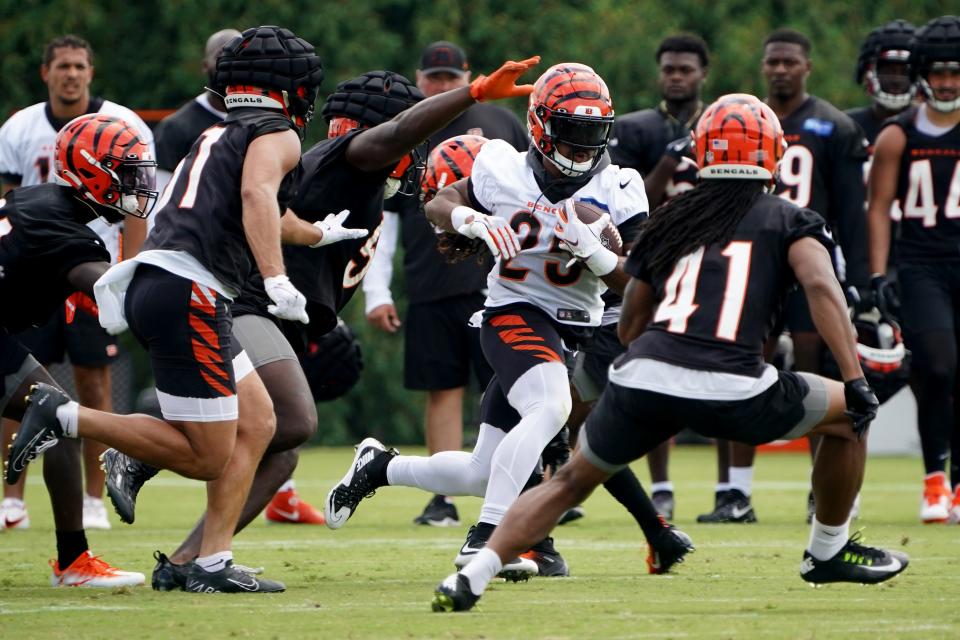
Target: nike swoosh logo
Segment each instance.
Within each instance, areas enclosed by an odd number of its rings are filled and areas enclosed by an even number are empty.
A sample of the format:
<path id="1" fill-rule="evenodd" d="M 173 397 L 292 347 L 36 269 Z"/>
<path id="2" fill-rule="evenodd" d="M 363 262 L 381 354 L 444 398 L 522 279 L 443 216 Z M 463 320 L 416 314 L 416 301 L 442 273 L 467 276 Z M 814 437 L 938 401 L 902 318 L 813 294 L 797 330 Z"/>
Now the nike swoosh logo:
<path id="1" fill-rule="evenodd" d="M 249 582 L 245 583 L 229 578 L 228 577 L 228 581 L 247 591 L 255 591 L 258 589 L 259 585 L 257 581 L 251 578 Z"/>
<path id="2" fill-rule="evenodd" d="M 466 555 L 469 554 L 474 554 L 479 552 L 483 547 L 477 547 L 475 548 L 468 545 L 470 544 L 464 544 L 461 548 L 461 553 Z"/>
<path id="3" fill-rule="evenodd" d="M 738 507 L 733 507 L 731 510 L 731 514 L 733 518 L 738 518 L 742 517 L 752 511 L 752 505 L 744 508 Z"/>
<path id="4" fill-rule="evenodd" d="M 563 241 L 569 246 L 574 247 L 579 245 L 579 240 L 575 241 L 565 240 Z"/>
<path id="5" fill-rule="evenodd" d="M 6 518 L 5 523 L 5 528 L 15 528 L 18 524 L 24 520 L 25 516 L 16 519 L 12 519 Z"/>
<path id="6" fill-rule="evenodd" d="M 629 178 L 626 182 L 619 182 L 621 183 L 619 185 L 621 189 L 625 189 L 632 181 L 633 178 Z"/>
<path id="7" fill-rule="evenodd" d="M 651 568 L 659 570 L 661 567 L 661 563 L 659 559 L 659 553 L 655 553 L 653 556 L 653 560 L 651 563 Z"/>
<path id="8" fill-rule="evenodd" d="M 290 512 L 285 511 L 280 509 L 274 508 L 274 512 L 287 519 L 295 521 L 299 521 L 300 515 L 298 511 Z"/>

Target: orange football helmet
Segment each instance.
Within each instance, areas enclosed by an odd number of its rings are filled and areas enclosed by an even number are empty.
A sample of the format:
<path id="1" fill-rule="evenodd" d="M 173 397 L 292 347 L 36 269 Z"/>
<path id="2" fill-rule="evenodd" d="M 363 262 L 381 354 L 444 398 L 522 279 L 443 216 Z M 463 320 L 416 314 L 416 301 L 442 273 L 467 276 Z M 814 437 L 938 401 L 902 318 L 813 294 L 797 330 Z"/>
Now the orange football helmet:
<path id="1" fill-rule="evenodd" d="M 771 108 L 754 96 L 747 94 L 727 94 L 708 106 L 700 119 L 695 131 L 696 159 L 700 168 L 699 177 L 706 179 L 729 179 L 774 180 L 778 164 L 786 147 L 782 128 L 776 115 Z"/>
<path id="2" fill-rule="evenodd" d="M 71 120 L 58 133 L 55 144 L 55 180 L 75 188 L 83 198 L 98 204 L 97 213 L 111 222 L 121 222 L 126 214 L 144 218 L 148 216 L 157 200 L 156 181 L 156 162 L 135 128 L 121 119 L 103 114 L 86 114 Z"/>
<path id="3" fill-rule="evenodd" d="M 476 135 L 460 135 L 446 140 L 433 149 L 428 157 L 426 173 L 422 186 L 424 203 L 429 202 L 444 187 L 470 175 L 474 161 L 481 148 L 489 139 Z"/>
<path id="4" fill-rule="evenodd" d="M 547 159 L 557 166 L 567 176 L 579 176 L 588 172 L 599 163 L 606 148 L 614 121 L 614 112 L 609 92 L 603 79 L 590 67 L 577 63 L 560 63 L 549 68 L 536 82 L 530 95 L 528 111 L 528 128 L 535 147 Z M 592 152 L 589 161 L 578 162 L 558 152 L 557 143 L 569 145 L 574 152 L 586 150 Z"/>

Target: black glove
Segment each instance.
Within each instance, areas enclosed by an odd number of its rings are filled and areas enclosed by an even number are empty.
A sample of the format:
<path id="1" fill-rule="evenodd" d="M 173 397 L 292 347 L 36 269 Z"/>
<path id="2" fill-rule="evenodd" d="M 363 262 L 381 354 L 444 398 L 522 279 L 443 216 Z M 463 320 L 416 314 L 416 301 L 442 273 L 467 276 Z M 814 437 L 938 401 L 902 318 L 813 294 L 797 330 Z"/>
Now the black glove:
<path id="1" fill-rule="evenodd" d="M 692 145 L 693 140 L 688 131 L 685 136 L 678 138 L 667 144 L 664 153 L 664 155 L 672 158 L 679 163 L 684 155 L 685 155 Z"/>
<path id="2" fill-rule="evenodd" d="M 876 416 L 880 403 L 864 377 L 843 383 L 846 405 L 845 415 L 853 421 L 853 429 L 860 440 L 872 421 Z"/>
<path id="3" fill-rule="evenodd" d="M 884 275 L 877 274 L 871 277 L 870 286 L 873 293 L 874 300 L 874 304 L 882 314 L 886 315 L 895 319 L 899 318 L 900 308 L 900 301 L 893 286 Z"/>
<path id="4" fill-rule="evenodd" d="M 543 467 L 551 471 L 551 475 L 555 475 L 558 470 L 570 459 L 571 449 L 569 442 L 569 430 L 565 425 L 561 430 L 548 444 L 544 449 L 541 456 Z"/>

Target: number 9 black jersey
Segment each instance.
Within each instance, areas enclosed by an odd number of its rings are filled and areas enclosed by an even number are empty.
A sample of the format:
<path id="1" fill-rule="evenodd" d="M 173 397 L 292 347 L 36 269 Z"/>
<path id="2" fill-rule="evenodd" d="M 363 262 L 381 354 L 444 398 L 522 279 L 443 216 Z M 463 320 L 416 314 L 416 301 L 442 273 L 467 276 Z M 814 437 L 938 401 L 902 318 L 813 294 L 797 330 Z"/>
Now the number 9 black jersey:
<path id="1" fill-rule="evenodd" d="M 919 132 L 915 125 L 919 107 L 914 106 L 887 122 L 887 126 L 899 126 L 906 136 L 906 145 L 901 156 L 897 193 L 902 210 L 901 233 L 897 249 L 899 262 L 920 263 L 960 261 L 960 124 L 939 137 Z"/>
<path id="2" fill-rule="evenodd" d="M 632 250 L 625 267 L 629 274 L 652 285 L 658 304 L 654 316 L 644 333 L 631 343 L 625 358 L 649 358 L 688 368 L 759 377 L 764 367 L 762 347 L 775 323 L 783 298 L 795 279 L 786 259 L 790 245 L 803 237 L 813 237 L 832 252 L 834 244 L 826 233 L 824 219 L 812 210 L 799 208 L 776 196 L 763 194 L 741 220 L 730 242 L 723 246 L 711 245 L 680 258 L 669 274 L 651 274 L 643 256 Z"/>

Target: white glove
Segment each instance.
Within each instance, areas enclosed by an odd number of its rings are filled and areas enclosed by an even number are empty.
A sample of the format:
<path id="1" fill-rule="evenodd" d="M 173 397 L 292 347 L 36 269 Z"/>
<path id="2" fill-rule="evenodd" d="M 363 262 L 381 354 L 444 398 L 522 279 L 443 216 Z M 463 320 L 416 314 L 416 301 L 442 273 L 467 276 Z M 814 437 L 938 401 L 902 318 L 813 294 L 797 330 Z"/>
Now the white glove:
<path id="1" fill-rule="evenodd" d="M 593 273 L 598 276 L 606 275 L 615 269 L 619 261 L 616 254 L 602 245 L 601 238 L 602 231 L 610 222 L 610 216 L 606 213 L 590 224 L 586 224 L 580 220 L 576 213 L 572 198 L 564 201 L 564 210 L 555 226 L 555 234 L 560 241 L 559 246 L 584 262 Z"/>
<path id="2" fill-rule="evenodd" d="M 480 238 L 485 242 L 494 257 L 503 256 L 504 259 L 511 259 L 517 256 L 521 250 L 519 239 L 516 233 L 506 220 L 492 216 L 485 215 L 469 207 L 460 205 L 454 208 L 451 217 L 451 222 L 460 234 L 470 238 Z"/>
<path id="3" fill-rule="evenodd" d="M 306 324 L 310 321 L 306 311 L 306 299 L 303 294 L 296 289 L 285 274 L 275 276 L 264 278 L 264 285 L 265 291 L 274 304 L 268 306 L 268 312 L 282 319 L 301 322 Z"/>
<path id="4" fill-rule="evenodd" d="M 344 228 L 343 224 L 351 212 L 346 209 L 337 214 L 329 214 L 321 221 L 314 222 L 313 225 L 322 232 L 322 237 L 320 241 L 314 244 L 310 245 L 310 248 L 316 248 L 335 243 L 344 240 L 359 239 L 368 236 L 368 231 L 364 229 L 352 229 Z"/>

